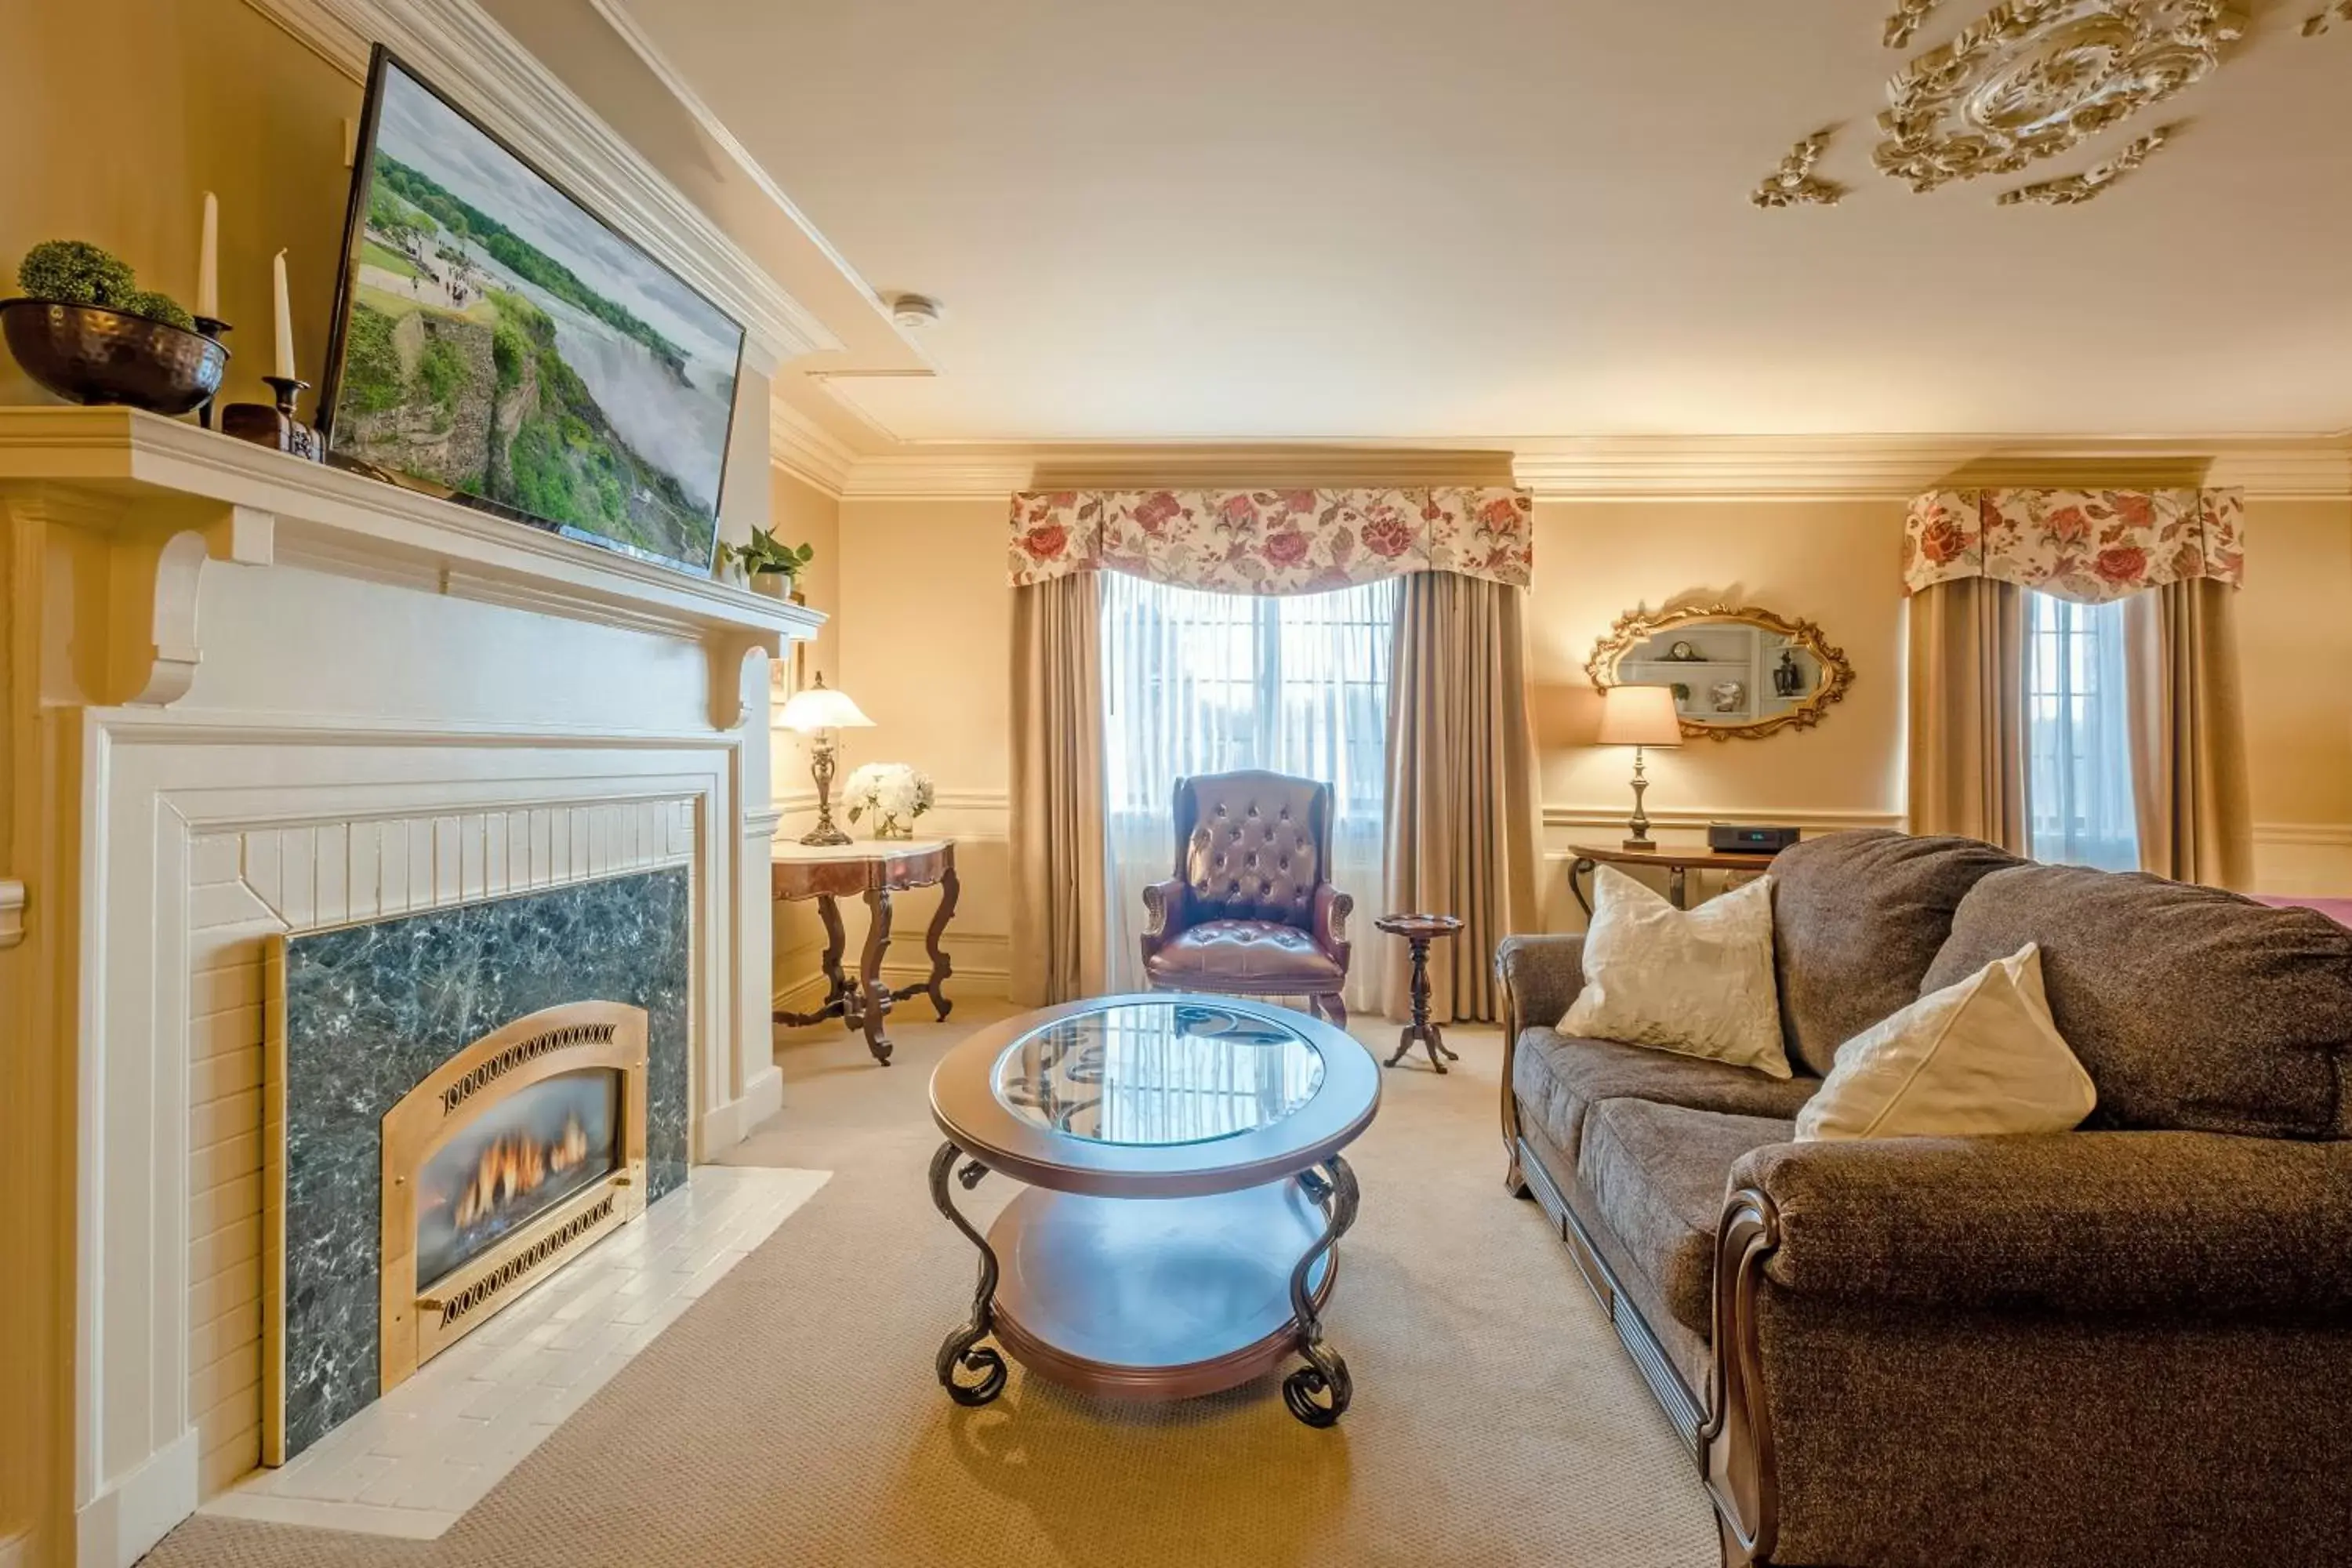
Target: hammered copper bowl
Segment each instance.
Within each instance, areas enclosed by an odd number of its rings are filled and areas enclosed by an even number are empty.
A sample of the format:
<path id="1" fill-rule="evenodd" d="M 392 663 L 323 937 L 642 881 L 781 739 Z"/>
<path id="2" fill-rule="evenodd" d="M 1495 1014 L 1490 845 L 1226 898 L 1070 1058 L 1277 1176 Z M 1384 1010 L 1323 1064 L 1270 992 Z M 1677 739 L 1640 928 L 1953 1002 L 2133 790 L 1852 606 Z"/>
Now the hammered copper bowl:
<path id="1" fill-rule="evenodd" d="M 124 405 L 167 416 L 181 416 L 202 405 L 220 390 L 229 351 L 218 342 L 172 325 L 103 308 L 23 299 L 0 300 L 0 320 L 9 349 L 29 376 L 52 393 L 79 404 Z"/>

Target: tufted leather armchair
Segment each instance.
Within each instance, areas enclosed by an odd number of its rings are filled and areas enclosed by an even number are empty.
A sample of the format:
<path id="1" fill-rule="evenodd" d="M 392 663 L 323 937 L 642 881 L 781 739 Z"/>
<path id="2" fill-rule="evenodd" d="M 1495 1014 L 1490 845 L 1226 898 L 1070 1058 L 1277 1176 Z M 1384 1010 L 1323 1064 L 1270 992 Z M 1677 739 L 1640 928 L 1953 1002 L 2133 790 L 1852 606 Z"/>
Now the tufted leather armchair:
<path id="1" fill-rule="evenodd" d="M 1344 1026 L 1347 1013 L 1340 995 L 1352 951 L 1343 930 L 1354 900 L 1329 883 L 1332 805 L 1328 784 L 1268 772 L 1252 771 L 1181 779 L 1174 789 L 1175 876 L 1144 889 L 1149 926 L 1139 941 L 1145 971 L 1154 988 L 1308 997 L 1314 1011 Z"/>

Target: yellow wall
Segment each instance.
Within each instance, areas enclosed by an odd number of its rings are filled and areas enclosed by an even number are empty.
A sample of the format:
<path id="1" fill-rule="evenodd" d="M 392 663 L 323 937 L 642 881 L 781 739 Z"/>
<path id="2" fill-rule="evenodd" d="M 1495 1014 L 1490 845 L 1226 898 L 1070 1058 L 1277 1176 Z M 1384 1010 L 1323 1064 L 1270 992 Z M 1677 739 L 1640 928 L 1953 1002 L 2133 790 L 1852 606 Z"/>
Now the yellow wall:
<path id="1" fill-rule="evenodd" d="M 1649 804 L 1670 837 L 1689 841 L 1708 816 L 1793 820 L 1809 829 L 1901 824 L 1904 811 L 1905 609 L 1896 569 L 1905 507 L 1899 501 L 1709 502 L 1539 503 L 1536 510 L 1538 566 L 1528 614 L 1546 825 L 1545 921 L 1557 928 L 1580 923 L 1564 880 L 1570 845 L 1621 838 L 1630 805 L 1628 755 L 1591 745 L 1595 703 L 1582 667 L 1595 642 L 1625 610 L 1693 599 L 1758 605 L 1816 622 L 1856 669 L 1851 694 L 1817 728 L 1754 741 L 1698 742 L 1651 758 Z M 944 805 L 925 825 L 967 835 L 967 890 L 956 925 L 997 968 L 1008 923 L 1003 874 L 1011 594 L 1004 584 L 1000 501 L 845 501 L 840 506 L 839 678 L 880 727 L 851 736 L 845 761 L 906 760 L 932 773 Z M 2260 877 L 2266 890 L 2352 893 L 2352 502 L 2252 501 L 2249 506 L 2250 563 L 2242 621 Z"/>
<path id="2" fill-rule="evenodd" d="M 2255 821 L 2266 889 L 2352 892 L 2352 501 L 2250 503 L 2247 574 L 2239 618 Z M 2291 842 L 2296 830 L 2338 828 L 2335 843 Z M 2321 877 L 2334 880 L 2332 889 L 2300 884 Z"/>

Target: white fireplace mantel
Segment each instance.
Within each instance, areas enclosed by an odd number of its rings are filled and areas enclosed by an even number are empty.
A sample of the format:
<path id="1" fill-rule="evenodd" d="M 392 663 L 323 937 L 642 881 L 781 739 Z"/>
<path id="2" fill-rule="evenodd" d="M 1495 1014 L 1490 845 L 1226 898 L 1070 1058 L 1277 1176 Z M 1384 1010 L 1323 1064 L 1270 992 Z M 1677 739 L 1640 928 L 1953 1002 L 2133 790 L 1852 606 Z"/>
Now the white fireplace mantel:
<path id="1" fill-rule="evenodd" d="M 0 1305 L 0 1325 L 32 1397 L 71 1426 L 39 1454 L 39 1488 L 72 1509 L 35 1541 L 36 1559 L 122 1568 L 258 1458 L 262 956 L 267 939 L 671 866 L 692 873 L 688 1136 L 698 1160 L 727 1148 L 782 1103 L 770 1027 L 769 774 L 766 658 L 824 624 L 818 613 L 176 422 L 118 408 L 0 408 L 0 1144 L 23 1191 L 34 1277 L 61 1283 Z"/>
<path id="2" fill-rule="evenodd" d="M 187 693 L 203 654 L 196 619 L 196 577 L 207 561 L 249 565 L 286 564 L 699 641 L 711 650 L 712 726 L 730 730 L 742 721 L 740 666 L 753 649 L 775 656 L 784 640 L 814 637 L 822 615 L 721 582 L 652 564 L 320 463 L 309 462 L 183 423 L 122 407 L 0 408 L 0 488 L 15 504 L 40 508 L 50 521 L 104 532 L 116 544 L 115 590 L 152 601 L 152 637 L 119 637 L 90 680 L 107 702 L 167 706 Z"/>

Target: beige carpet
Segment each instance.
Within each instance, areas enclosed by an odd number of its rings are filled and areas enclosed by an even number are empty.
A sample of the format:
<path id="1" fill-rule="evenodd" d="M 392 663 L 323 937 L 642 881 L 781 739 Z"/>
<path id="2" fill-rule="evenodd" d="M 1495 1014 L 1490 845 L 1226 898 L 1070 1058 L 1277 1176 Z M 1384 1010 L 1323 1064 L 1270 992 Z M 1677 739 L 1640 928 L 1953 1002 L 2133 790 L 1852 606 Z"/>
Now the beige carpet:
<path id="1" fill-rule="evenodd" d="M 1537 1208 L 1504 1196 L 1496 1122 L 1498 1037 L 1464 1030 L 1453 1038 L 1465 1058 L 1448 1078 L 1402 1068 L 1387 1073 L 1381 1118 L 1350 1154 L 1364 1193 L 1328 1325 L 1355 1374 L 1355 1405 L 1339 1428 L 1318 1434 L 1288 1416 L 1273 1381 L 1185 1405 L 1127 1406 L 1077 1398 L 1023 1374 L 986 1410 L 955 1408 L 933 1382 L 932 1355 L 969 1305 L 975 1255 L 929 1205 L 923 1168 L 937 1142 L 923 1099 L 931 1064 L 971 1026 L 1004 1015 L 1001 1005 L 967 1003 L 950 1025 L 899 1023 L 898 1065 L 879 1068 L 837 1030 L 785 1036 L 786 1110 L 729 1158 L 833 1170 L 834 1180 L 438 1541 L 422 1544 L 208 1518 L 184 1524 L 147 1561 L 156 1568 L 395 1565 L 953 1565 L 958 1568 L 1444 1564 L 1712 1568 L 1718 1559 L 1711 1515 L 1692 1468 Z M 1010 1184 L 992 1176 L 971 1199 L 991 1213 Z"/>

